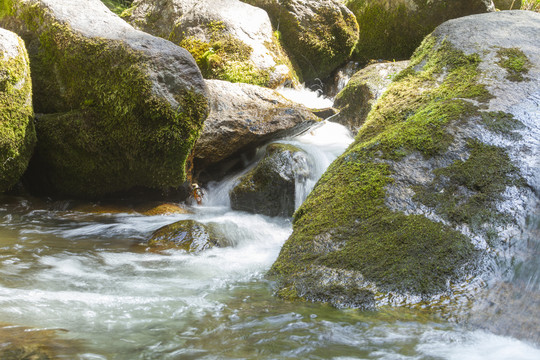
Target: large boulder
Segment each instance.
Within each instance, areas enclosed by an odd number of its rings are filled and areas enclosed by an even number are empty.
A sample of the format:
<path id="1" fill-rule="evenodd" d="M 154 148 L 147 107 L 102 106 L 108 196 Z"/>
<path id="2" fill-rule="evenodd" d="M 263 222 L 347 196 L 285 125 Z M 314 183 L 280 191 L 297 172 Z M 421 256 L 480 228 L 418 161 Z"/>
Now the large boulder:
<path id="1" fill-rule="evenodd" d="M 39 141 L 26 179 L 34 189 L 82 197 L 93 197 L 138 187 L 161 189 L 179 186 L 185 179 L 185 161 L 201 129 L 208 110 L 205 83 L 193 58 L 188 52 L 170 42 L 136 30 L 111 12 L 98 0 L 71 1 L 67 0 L 8 0 L 0 2 L 0 24 L 20 34 L 27 44 L 31 63 L 35 112 L 44 114 L 36 120 L 36 129 Z"/>
<path id="2" fill-rule="evenodd" d="M 484 283 L 481 276 L 489 276 L 490 264 L 501 263 L 497 256 L 511 256 L 530 215 L 538 212 L 540 188 L 540 49 L 533 40 L 540 31 L 540 14 L 523 11 L 506 11 L 454 19 L 441 25 L 417 49 L 409 67 L 400 73 L 374 107 L 352 145 L 328 169 L 294 217 L 293 232 L 270 271 L 278 280 L 278 294 L 284 297 L 330 302 L 337 306 L 370 307 L 386 304 L 401 305 L 438 302 L 447 308 L 458 294 L 468 295 Z"/>
<path id="3" fill-rule="evenodd" d="M 353 14 L 338 0 L 243 0 L 267 11 L 275 27 L 281 34 L 283 44 L 301 70 L 304 81 L 328 77 L 331 72 L 348 59 L 358 39 L 358 25 Z"/>
<path id="4" fill-rule="evenodd" d="M 0 193 L 6 191 L 16 183 L 25 171 L 33 151 L 36 140 L 33 118 L 32 95 L 32 86 L 30 76 L 30 64 L 24 42 L 16 34 L 0 28 Z"/>
<path id="5" fill-rule="evenodd" d="M 265 11 L 237 0 L 136 0 L 130 10 L 124 13 L 127 20 L 139 28 L 154 35 L 168 39 L 191 51 L 202 71 L 205 78 L 218 79 L 234 82 L 242 82 L 275 88 L 287 81 L 292 82 L 297 81 L 292 66 L 273 31 L 270 20 Z"/>
<path id="6" fill-rule="evenodd" d="M 205 224 L 192 220 L 182 220 L 172 224 L 164 226 L 153 233 L 147 243 L 148 247 L 155 250 L 178 249 L 193 253 L 197 253 L 206 250 L 215 246 L 224 246 L 228 243 L 219 231 L 217 225 L 212 223 Z"/>
<path id="7" fill-rule="evenodd" d="M 491 0 L 395 0 L 391 1 L 385 0 L 344 0 L 347 7 L 355 14 L 359 27 L 359 39 L 353 56 L 364 63 L 371 59 L 401 60 L 408 59 L 426 35 L 430 33 L 437 26 L 447 20 L 473 14 L 495 11 L 495 8 Z"/>
<path id="8" fill-rule="evenodd" d="M 223 171 L 228 169 L 224 161 L 232 158 L 239 154 L 256 148 L 275 138 L 298 134 L 319 120 L 310 110 L 285 98 L 273 90 L 253 85 L 213 80 L 208 80 L 207 83 L 210 102 L 210 113 L 204 125 L 203 131 L 195 146 L 193 153 L 194 159 L 194 168 L 197 175 L 202 171 L 214 167 L 213 171 L 222 172 L 215 167 L 220 163 L 225 166 Z"/>
<path id="9" fill-rule="evenodd" d="M 409 61 L 378 63 L 368 66 L 354 74 L 342 91 L 337 94 L 334 101 L 334 107 L 340 112 L 328 120 L 336 122 L 345 126 L 355 134 L 363 124 L 377 99 L 381 96 L 397 74 L 408 66 Z"/>
<path id="10" fill-rule="evenodd" d="M 254 168 L 238 179 L 238 184 L 230 191 L 231 209 L 270 216 L 283 216 L 288 217 L 292 216 L 295 210 L 296 190 L 298 183 L 305 183 L 311 173 L 311 162 L 306 153 L 293 145 L 277 143 L 273 143 L 268 146 L 264 157 Z"/>

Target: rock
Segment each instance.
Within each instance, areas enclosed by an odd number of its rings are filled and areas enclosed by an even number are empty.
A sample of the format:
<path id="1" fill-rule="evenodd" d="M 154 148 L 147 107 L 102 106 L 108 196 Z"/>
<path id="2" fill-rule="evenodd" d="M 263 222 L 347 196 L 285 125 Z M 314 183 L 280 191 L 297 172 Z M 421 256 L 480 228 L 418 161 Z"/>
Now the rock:
<path id="1" fill-rule="evenodd" d="M 353 14 L 342 4 L 336 0 L 290 0 L 286 1 L 274 0 L 244 0 L 244 2 L 257 6 L 267 11 L 275 28 L 281 33 L 282 42 L 290 55 L 299 66 L 302 72 L 303 80 L 308 81 L 329 76 L 331 72 L 348 59 L 358 39 L 358 25 Z"/>
<path id="2" fill-rule="evenodd" d="M 354 52 L 354 58 L 362 62 L 367 62 L 372 59 L 399 60 L 407 60 L 426 35 L 430 33 L 435 27 L 447 20 L 473 14 L 495 11 L 495 8 L 491 0 L 434 0 L 430 1 L 422 0 L 397 0 L 393 1 L 383 0 L 346 0 L 344 4 L 355 14 L 359 27 L 359 40 Z"/>
<path id="3" fill-rule="evenodd" d="M 268 146 L 264 158 L 251 170 L 239 179 L 237 185 L 230 191 L 231 209 L 270 216 L 282 216 L 289 217 L 293 215 L 295 209 L 296 187 L 297 182 L 305 182 L 311 171 L 310 161 L 305 152 L 294 146 L 286 144 L 275 143 Z"/>
<path id="4" fill-rule="evenodd" d="M 540 14 L 526 11 L 503 11 L 454 19 L 439 26 L 416 51 L 408 68 L 401 72 L 373 108 L 353 143 L 328 169 L 302 206 L 296 211 L 293 221 L 293 232 L 270 271 L 278 282 L 278 295 L 287 298 L 329 302 L 335 305 L 367 308 L 381 305 L 430 306 L 437 301 L 447 308 L 460 301 L 460 295 L 470 299 L 493 270 L 488 264 L 504 264 L 498 256 L 512 258 L 520 244 L 515 244 L 530 215 L 538 212 L 540 201 L 540 142 L 540 49 L 532 40 L 540 31 Z"/>
<path id="5" fill-rule="evenodd" d="M 297 81 L 295 73 L 289 60 L 273 32 L 270 20 L 265 11 L 237 0 L 137 0 L 126 16 L 128 21 L 144 31 L 171 40 L 190 51 L 195 58 L 205 78 L 248 83 L 275 88 L 283 83 Z"/>
<path id="6" fill-rule="evenodd" d="M 350 80 L 345 87 L 336 97 L 334 103 L 334 107 L 339 110 L 338 114 L 329 120 L 346 126 L 349 130 L 355 134 L 365 121 L 368 114 L 377 100 L 391 83 L 393 79 L 397 74 L 408 66 L 409 61 L 401 61 L 399 62 L 378 63 L 370 65 L 356 73 Z"/>
<path id="7" fill-rule="evenodd" d="M 20 34 L 28 45 L 34 89 L 34 105 L 36 113 L 43 113 L 37 119 L 36 128 L 39 141 L 26 178 L 27 183 L 37 192 L 54 193 L 77 197 L 97 197 L 138 187 L 162 190 L 181 185 L 185 177 L 185 160 L 198 136 L 207 112 L 206 87 L 194 60 L 188 52 L 170 42 L 136 30 L 112 13 L 98 0 L 36 0 L 20 1 L 6 0 L 0 4 L 0 24 Z"/>
<path id="8" fill-rule="evenodd" d="M 182 220 L 163 227 L 155 231 L 152 235 L 147 244 L 150 248 L 159 250 L 170 249 L 179 249 L 195 253 L 203 251 L 215 246 L 224 246 L 226 242 L 222 235 L 220 235 L 217 225 L 211 223 L 207 224 L 203 224 L 193 220 Z"/>
<path id="9" fill-rule="evenodd" d="M 197 174 L 233 156 L 262 145 L 275 138 L 295 135 L 303 131 L 319 120 L 311 111 L 303 106 L 288 100 L 273 90 L 251 85 L 238 83 L 234 84 L 228 82 L 216 80 L 208 80 L 207 84 L 210 101 L 210 114 L 204 125 L 203 131 L 194 148 L 194 167 Z"/>
<path id="10" fill-rule="evenodd" d="M 30 64 L 24 42 L 16 34 L 0 28 L 0 193 L 4 192 L 17 183 L 26 169 L 35 145 L 36 138 L 33 120 L 32 87 L 30 76 Z"/>
<path id="11" fill-rule="evenodd" d="M 521 0 L 493 0 L 494 6 L 495 4 L 496 9 L 501 10 L 516 10 L 520 9 L 522 2 Z"/>

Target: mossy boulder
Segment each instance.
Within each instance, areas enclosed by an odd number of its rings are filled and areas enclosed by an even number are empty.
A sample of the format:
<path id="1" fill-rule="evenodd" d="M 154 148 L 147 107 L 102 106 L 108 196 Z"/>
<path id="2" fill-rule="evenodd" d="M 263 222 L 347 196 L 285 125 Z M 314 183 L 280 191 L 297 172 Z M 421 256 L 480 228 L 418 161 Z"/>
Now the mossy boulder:
<path id="1" fill-rule="evenodd" d="M 267 11 L 275 28 L 279 31 L 284 46 L 290 55 L 301 70 L 303 80 L 308 81 L 318 78 L 326 78 L 335 69 L 348 59 L 358 39 L 358 25 L 353 14 L 338 0 L 243 0 L 247 3 L 252 4 Z"/>
<path id="2" fill-rule="evenodd" d="M 345 126 L 355 134 L 366 120 L 367 116 L 377 99 L 381 96 L 397 74 L 408 66 L 409 61 L 396 62 L 376 63 L 368 66 L 354 74 L 342 91 L 337 94 L 334 101 L 334 107 L 340 112 L 335 116 L 329 120 L 341 124 Z"/>
<path id="3" fill-rule="evenodd" d="M 536 212 L 540 203 L 538 170 L 540 154 L 537 135 L 539 130 L 540 48 L 531 44 L 531 38 L 540 31 L 540 14 L 521 11 L 506 11 L 454 19 L 441 25 L 417 49 L 408 68 L 401 72 L 374 106 L 351 146 L 329 167 L 305 202 L 294 214 L 292 235 L 286 242 L 269 273 L 278 280 L 278 295 L 287 298 L 330 302 L 336 306 L 369 307 L 384 305 L 429 305 L 437 301 L 450 308 L 457 294 L 468 296 L 483 283 L 480 276 L 489 276 L 488 264 L 496 263 L 497 254 L 511 254 L 514 248 L 508 245 L 518 240 L 528 216 Z M 501 66 L 499 53 L 503 47 L 514 47 L 523 53 L 530 63 L 525 80 L 517 82 L 507 78 L 507 69 Z"/>
<path id="4" fill-rule="evenodd" d="M 311 171 L 310 160 L 305 152 L 292 145 L 277 143 L 268 145 L 264 158 L 252 169 L 238 179 L 238 184 L 230 191 L 231 209 L 272 216 L 281 216 L 290 217 L 295 211 L 296 188 L 298 183 L 304 183 L 310 177 Z"/>
<path id="5" fill-rule="evenodd" d="M 319 120 L 310 110 L 285 98 L 273 90 L 249 84 L 233 83 L 217 80 L 207 80 L 210 103 L 210 114 L 206 121 L 201 135 L 196 144 L 193 152 L 194 160 L 194 171 L 198 178 L 200 172 L 213 173 L 221 173 L 240 160 L 239 154 L 253 150 L 278 137 L 293 136 L 305 130 Z"/>
<path id="6" fill-rule="evenodd" d="M 34 148 L 36 140 L 35 130 L 33 121 L 32 88 L 30 73 L 30 65 L 25 45 L 22 39 L 12 32 L 0 28 L 0 193 L 10 189 L 21 177 L 26 169 Z"/>
<path id="7" fill-rule="evenodd" d="M 473 14 L 496 10 L 491 0 L 396 0 L 392 1 L 382 0 L 345 0 L 346 6 L 355 14 L 359 27 L 359 39 L 353 57 L 362 62 L 366 62 L 372 59 L 399 60 L 408 59 L 426 35 L 430 33 L 437 26 L 447 20 Z"/>
<path id="8" fill-rule="evenodd" d="M 188 252 L 196 253 L 206 250 L 215 246 L 222 246 L 226 245 L 226 241 L 220 233 L 216 224 L 211 223 L 205 224 L 192 220 L 182 220 L 163 227 L 155 231 L 149 239 L 147 244 L 150 248 L 155 250 L 176 249 L 184 250 Z"/>
<path id="9" fill-rule="evenodd" d="M 135 26 L 154 35 L 168 39 L 187 49 L 195 58 L 205 78 L 248 83 L 274 88 L 286 82 L 295 83 L 297 78 L 292 65 L 272 29 L 270 20 L 265 11 L 237 0 L 136 0 L 131 8 L 124 13 L 124 17 Z"/>
<path id="10" fill-rule="evenodd" d="M 138 187 L 160 190 L 179 186 L 185 179 L 185 160 L 198 136 L 208 112 L 205 83 L 193 58 L 188 52 L 170 42 L 136 30 L 111 12 L 98 0 L 84 0 L 75 2 L 66 0 L 37 0 L 19 1 L 7 0 L 0 3 L 0 24 L 20 34 L 28 45 L 32 74 L 35 113 L 41 113 L 36 122 L 38 142 L 26 179 L 29 186 L 36 191 L 80 197 L 97 197 Z"/>

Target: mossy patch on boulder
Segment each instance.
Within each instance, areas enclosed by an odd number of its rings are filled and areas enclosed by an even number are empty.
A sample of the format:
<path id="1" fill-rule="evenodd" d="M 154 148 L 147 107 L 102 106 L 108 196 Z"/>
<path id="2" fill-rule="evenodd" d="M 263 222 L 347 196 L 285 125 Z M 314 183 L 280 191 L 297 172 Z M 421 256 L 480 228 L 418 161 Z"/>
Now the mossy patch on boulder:
<path id="1" fill-rule="evenodd" d="M 10 189 L 21 177 L 25 171 L 33 151 L 36 139 L 33 117 L 32 94 L 32 85 L 30 75 L 30 65 L 24 41 L 15 34 L 0 28 L 0 193 Z"/>
<path id="2" fill-rule="evenodd" d="M 37 119 L 38 144 L 25 181 L 37 192 L 60 194 L 79 197 L 97 197 L 138 187 L 160 190 L 180 186 L 185 178 L 185 161 L 201 129 L 208 112 L 205 83 L 193 59 L 186 51 L 171 43 L 136 30 L 112 13 L 99 0 L 86 0 L 76 3 L 65 0 L 36 0 L 21 2 L 8 0 L 1 7 L 10 11 L 0 19 L 0 23 L 20 33 L 31 46 L 30 56 L 34 89 L 34 104 L 36 113 L 44 113 Z"/>
<path id="3" fill-rule="evenodd" d="M 359 39 L 353 57 L 359 61 L 366 62 L 372 59 L 400 60 L 408 59 L 424 38 L 428 34 L 437 26 L 447 20 L 468 15 L 490 11 L 494 11 L 491 0 L 436 0 L 432 1 L 422 0 L 398 0 L 394 1 L 378 0 L 346 0 L 344 4 L 355 14 L 359 27 Z"/>
<path id="4" fill-rule="evenodd" d="M 262 10 L 237 0 L 140 0 L 135 2 L 133 7 L 123 15 L 133 25 L 147 32 L 170 40 L 188 50 L 196 60 L 205 78 L 247 83 L 274 88 L 286 82 L 297 83 L 297 77 L 291 63 L 272 29 L 268 15 Z"/>
<path id="5" fill-rule="evenodd" d="M 528 103 L 537 104 L 537 87 L 521 81 L 521 89 L 504 77 L 505 70 L 497 64 L 500 39 L 486 39 L 492 28 L 504 30 L 499 34 L 513 34 L 509 42 L 516 43 L 529 56 L 539 56 L 526 45 L 540 24 L 532 14 L 503 12 L 468 17 L 447 22 L 425 39 L 412 58 L 409 67 L 400 73 L 375 105 L 352 145 L 329 167 L 305 202 L 294 215 L 293 231 L 269 273 L 279 281 L 277 293 L 292 298 L 329 302 L 337 306 L 369 307 L 385 304 L 411 305 L 421 301 L 426 304 L 444 294 L 452 294 L 485 269 L 482 260 L 510 241 L 512 235 L 538 202 L 534 191 L 535 175 L 530 172 L 527 158 L 531 139 L 527 132 L 538 128 L 537 114 L 524 115 L 525 124 L 506 112 Z M 488 34 L 472 39 L 466 31 L 473 25 Z M 501 107 L 501 102 L 517 92 L 522 95 Z M 486 79 L 497 79 L 497 84 L 485 84 Z M 510 209 L 512 201 L 517 201 L 516 209 Z M 494 103 L 501 110 L 493 112 Z"/>
<path id="6" fill-rule="evenodd" d="M 306 154 L 300 149 L 292 145 L 277 143 L 268 145 L 264 158 L 251 170 L 239 179 L 237 185 L 230 191 L 231 207 L 235 210 L 246 211 L 271 216 L 292 216 L 295 210 L 296 190 L 296 183 L 304 181 L 310 176 L 310 161 Z"/>
<path id="7" fill-rule="evenodd" d="M 282 41 L 286 49 L 301 70 L 303 80 L 306 81 L 329 76 L 331 72 L 348 59 L 358 39 L 358 25 L 353 14 L 342 4 L 338 1 L 332 0 L 289 0 L 285 1 L 271 0 L 244 0 L 244 2 L 257 6 L 267 11 L 275 28 L 280 32 Z"/>

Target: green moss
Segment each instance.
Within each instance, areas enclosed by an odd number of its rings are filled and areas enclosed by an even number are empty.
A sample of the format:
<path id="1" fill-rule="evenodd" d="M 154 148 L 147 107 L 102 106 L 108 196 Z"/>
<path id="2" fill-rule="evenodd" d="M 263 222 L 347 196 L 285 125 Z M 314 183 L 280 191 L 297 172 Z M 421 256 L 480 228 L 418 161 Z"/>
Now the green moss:
<path id="1" fill-rule="evenodd" d="M 477 116 L 479 111 L 468 98 L 481 104 L 490 98 L 489 92 L 478 82 L 480 58 L 475 54 L 467 56 L 443 41 L 428 36 L 412 58 L 410 67 L 394 80 L 387 91 L 377 103 L 349 149 L 329 167 L 306 201 L 294 215 L 293 234 L 285 244 L 270 273 L 278 278 L 280 287 L 295 287 L 300 296 L 309 296 L 302 292 L 311 292 L 305 282 L 320 268 L 359 271 L 366 280 L 374 283 L 382 290 L 428 295 L 445 290 L 449 281 L 455 281 L 462 278 L 463 272 L 478 254 L 468 238 L 448 225 L 435 222 L 421 215 L 408 215 L 390 210 L 385 202 L 386 186 L 393 182 L 391 163 L 417 151 L 427 158 L 444 154 L 454 139 L 448 128 Z M 336 295 L 324 292 L 313 295 L 325 299 Z M 358 285 L 351 282 L 345 289 Z"/>
<path id="2" fill-rule="evenodd" d="M 481 117 L 482 123 L 489 131 L 505 136 L 509 137 L 513 139 L 520 139 L 521 135 L 515 131 L 524 128 L 524 125 L 511 114 L 500 111 L 496 112 L 481 112 Z"/>
<path id="3" fill-rule="evenodd" d="M 476 140 L 470 140 L 468 144 L 470 151 L 469 158 L 465 161 L 456 161 L 448 167 L 438 169 L 434 171 L 436 178 L 429 187 L 415 187 L 416 194 L 414 199 L 432 208 L 445 219 L 455 224 L 468 224 L 473 232 L 485 231 L 484 225 L 494 226 L 504 220 L 503 216 L 499 214 L 496 208 L 496 202 L 501 196 L 507 186 L 518 185 L 522 182 L 518 174 L 518 170 L 511 162 L 505 150 L 495 146 L 486 145 Z"/>
<path id="4" fill-rule="evenodd" d="M 268 70 L 262 70 L 256 67 L 250 59 L 252 48 L 240 40 L 231 35 L 226 33 L 225 28 L 222 22 L 213 21 L 215 22 L 209 22 L 206 26 L 210 41 L 206 42 L 192 36 L 178 35 L 174 30 L 168 38 L 190 52 L 195 59 L 204 77 L 208 79 L 216 79 L 234 82 L 240 82 L 264 86 L 268 85 L 270 74 Z"/>
<path id="5" fill-rule="evenodd" d="M 497 55 L 499 59 L 498 65 L 506 69 L 508 73 L 506 77 L 509 80 L 518 82 L 526 80 L 525 79 L 524 75 L 528 73 L 531 64 L 526 55 L 520 50 L 516 48 L 502 48 L 497 51 Z"/>
<path id="6" fill-rule="evenodd" d="M 296 15 L 295 3 L 288 1 L 263 1 L 257 0 L 245 2 L 262 8 L 267 11 L 274 27 L 281 33 L 281 41 L 289 54 L 292 58 L 299 77 L 304 81 L 327 77 L 332 71 L 349 57 L 358 39 L 358 25 L 353 15 L 325 6 L 321 6 L 313 17 L 308 20 L 299 20 Z"/>
<path id="7" fill-rule="evenodd" d="M 160 189 L 179 186 L 185 179 L 184 165 L 188 154 L 198 136 L 207 113 L 207 102 L 203 95 L 188 91 L 177 95 L 178 107 L 174 110 L 166 100 L 155 95 L 145 68 L 146 59 L 144 54 L 132 50 L 119 41 L 110 41 L 99 38 L 85 38 L 71 31 L 68 26 L 54 22 L 45 11 L 35 7 L 20 6 L 20 18 L 38 29 L 40 48 L 32 57 L 31 61 L 35 92 L 34 96 L 36 112 L 55 115 L 43 117 L 37 124 L 40 141 L 30 180 L 47 178 L 52 190 L 74 196 L 97 196 L 138 186 Z"/>
<path id="8" fill-rule="evenodd" d="M 118 15 L 120 15 L 132 5 L 133 1 L 134 0 L 101 0 L 110 10 Z"/>
<path id="9" fill-rule="evenodd" d="M 9 59 L 0 52 L 0 192 L 7 190 L 17 182 L 25 171 L 33 151 L 36 140 L 33 118 L 32 95 L 32 88 L 28 56 L 26 52 L 24 42 L 19 38 L 19 55 Z"/>

